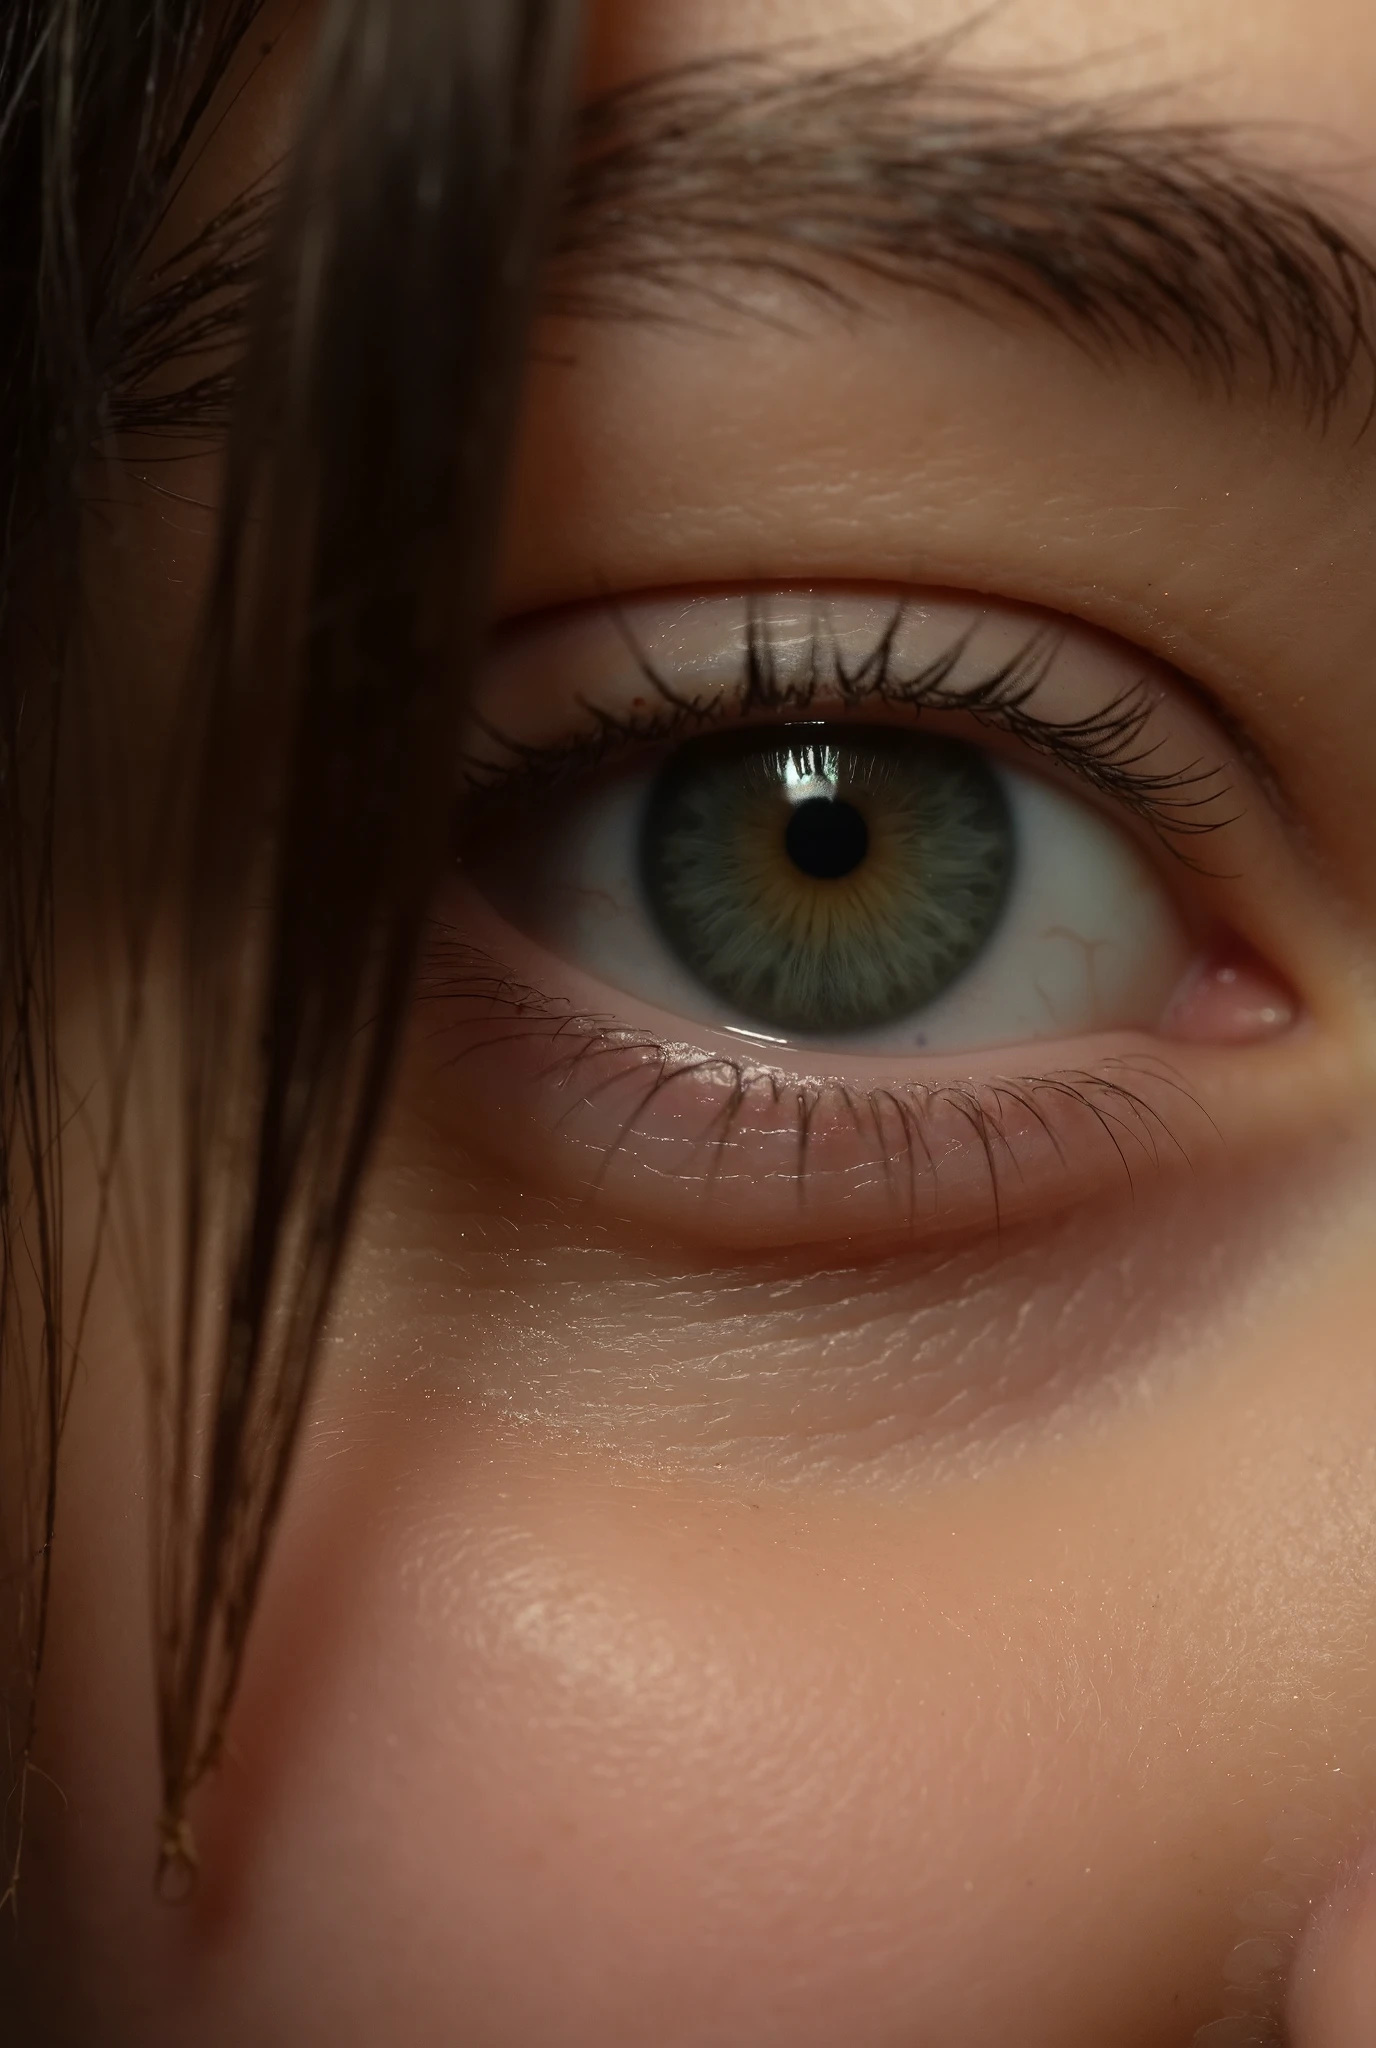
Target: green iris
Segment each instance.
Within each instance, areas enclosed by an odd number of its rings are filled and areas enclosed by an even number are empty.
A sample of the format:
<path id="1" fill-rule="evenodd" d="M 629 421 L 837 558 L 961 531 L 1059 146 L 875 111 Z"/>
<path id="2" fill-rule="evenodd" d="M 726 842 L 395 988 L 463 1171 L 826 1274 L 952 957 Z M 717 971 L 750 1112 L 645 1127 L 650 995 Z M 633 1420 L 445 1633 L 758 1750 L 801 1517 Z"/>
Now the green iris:
<path id="1" fill-rule="evenodd" d="M 821 725 L 784 737 L 775 729 L 699 739 L 676 750 L 651 793 L 641 834 L 642 877 L 650 905 L 668 944 L 699 981 L 741 1014 L 764 1025 L 811 1034 L 855 1032 L 891 1023 L 929 1004 L 973 962 L 1000 921 L 1016 861 L 1014 828 L 1003 786 L 982 752 L 952 739 L 889 729 Z"/>

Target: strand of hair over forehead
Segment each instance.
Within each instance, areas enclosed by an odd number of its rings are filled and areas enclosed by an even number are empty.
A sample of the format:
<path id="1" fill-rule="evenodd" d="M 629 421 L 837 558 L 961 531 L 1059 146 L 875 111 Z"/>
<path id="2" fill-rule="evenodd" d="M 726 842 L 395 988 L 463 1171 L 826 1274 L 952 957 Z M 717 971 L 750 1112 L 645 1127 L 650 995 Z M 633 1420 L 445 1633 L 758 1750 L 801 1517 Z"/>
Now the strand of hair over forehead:
<path id="1" fill-rule="evenodd" d="M 575 0 L 326 0 L 301 128 L 257 272 L 228 440 L 220 533 L 156 845 L 179 943 L 177 1184 L 147 1189 L 147 1217 L 175 1218 L 172 1294 L 147 1289 L 134 1308 L 149 1346 L 162 1873 L 190 1867 L 187 1797 L 220 1750 L 352 1214 L 398 1047 L 425 907 L 450 833 L 457 732 L 465 686 L 487 626 L 494 519 L 545 226 L 559 171 L 577 28 Z M 48 433 L 61 421 L 68 494 L 101 426 L 102 374 L 130 320 L 130 285 L 170 182 L 260 4 L 167 0 L 147 11 L 100 0 L 32 0 L 0 35 L 0 179 L 33 156 L 32 271 L 46 297 Z M 51 1047 L 51 887 L 9 883 L 8 934 L 36 929 L 21 971 L 8 964 L 6 1167 L 20 1127 L 41 1200 L 26 1191 L 22 1246 L 6 1237 L 0 1301 L 10 1336 L 19 1259 L 42 1269 L 41 1398 L 23 1408 L 21 1448 L 44 1477 L 23 1540 L 43 1583 L 27 1617 L 30 1673 L 41 1662 L 58 1441 L 77 1337 L 61 1323 L 60 1107 Z M 90 169 L 119 163 L 128 191 L 93 265 L 83 211 Z M 1 776 L 7 850 L 22 853 L 30 823 Z M 1 744 L 15 736 L 17 684 L 7 688 Z M 7 1360 L 0 1396 L 30 1381 Z"/>

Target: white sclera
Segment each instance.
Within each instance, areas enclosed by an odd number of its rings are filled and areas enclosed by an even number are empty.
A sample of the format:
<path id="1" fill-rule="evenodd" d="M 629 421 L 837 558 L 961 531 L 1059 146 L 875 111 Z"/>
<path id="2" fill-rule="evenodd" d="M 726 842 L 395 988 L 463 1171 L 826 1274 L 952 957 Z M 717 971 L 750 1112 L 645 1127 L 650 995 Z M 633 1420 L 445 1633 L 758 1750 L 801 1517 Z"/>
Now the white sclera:
<path id="1" fill-rule="evenodd" d="M 1011 806 L 1017 847 L 1013 884 L 1000 922 L 979 955 L 942 996 L 912 1015 L 873 1032 L 787 1037 L 733 1009 L 682 965 L 658 929 L 638 874 L 642 817 L 654 785 L 653 769 L 608 779 L 581 798 L 568 800 L 532 857 L 507 864 L 477 862 L 479 884 L 502 915 L 558 956 L 624 994 L 681 1018 L 773 1045 L 845 1047 L 859 1052 L 957 1052 L 1120 1029 L 1157 1026 L 1195 951 L 1167 891 L 1139 847 L 1088 804 L 994 759 Z"/>

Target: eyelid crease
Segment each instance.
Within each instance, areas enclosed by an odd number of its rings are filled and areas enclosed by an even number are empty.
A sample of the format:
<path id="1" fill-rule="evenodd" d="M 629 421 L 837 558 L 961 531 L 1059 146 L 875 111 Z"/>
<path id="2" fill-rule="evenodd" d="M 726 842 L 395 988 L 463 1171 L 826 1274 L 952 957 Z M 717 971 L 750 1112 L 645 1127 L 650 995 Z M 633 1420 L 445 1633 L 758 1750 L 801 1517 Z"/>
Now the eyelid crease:
<path id="1" fill-rule="evenodd" d="M 1163 742 L 1148 735 L 1155 699 L 1145 677 L 1120 689 L 1099 709 L 1067 720 L 1052 718 L 1035 709 L 1065 635 L 1044 624 L 1034 628 L 1022 645 L 972 682 L 952 682 L 978 631 L 972 622 L 935 655 L 905 671 L 896 647 L 914 601 L 899 597 L 869 653 L 849 665 L 836 633 L 826 634 L 815 611 L 800 673 L 785 667 L 758 598 L 748 593 L 739 674 L 731 691 L 692 692 L 676 687 L 654 661 L 618 605 L 605 606 L 657 708 L 623 715 L 582 695 L 575 701 L 590 725 L 553 743 L 533 744 L 514 737 L 487 714 L 475 715 L 475 729 L 510 757 L 510 766 L 470 753 L 464 763 L 466 825 L 500 802 L 531 797 L 639 751 L 655 750 L 729 723 L 796 719 L 800 713 L 846 712 L 870 705 L 912 712 L 962 714 L 979 726 L 1005 734 L 1033 755 L 1052 760 L 1100 795 L 1139 819 L 1180 863 L 1196 872 L 1207 872 L 1186 845 L 1236 822 L 1236 811 L 1219 814 L 1218 804 L 1231 790 L 1225 767 L 1195 760 L 1167 770 L 1151 765 Z"/>

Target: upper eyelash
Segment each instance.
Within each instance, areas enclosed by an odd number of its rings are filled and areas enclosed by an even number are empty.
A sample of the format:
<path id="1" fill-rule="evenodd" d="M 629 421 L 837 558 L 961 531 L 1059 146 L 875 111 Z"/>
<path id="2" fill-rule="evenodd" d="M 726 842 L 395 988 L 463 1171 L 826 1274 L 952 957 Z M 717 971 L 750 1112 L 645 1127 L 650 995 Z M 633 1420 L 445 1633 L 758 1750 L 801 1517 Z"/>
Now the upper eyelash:
<path id="1" fill-rule="evenodd" d="M 848 709 L 874 702 L 915 711 L 959 712 L 1055 762 L 1144 823 L 1170 852 L 1188 867 L 1199 867 L 1184 843 L 1235 823 L 1236 812 L 1218 813 L 1231 786 L 1225 768 L 1196 761 L 1165 771 L 1151 765 L 1163 742 L 1146 737 L 1155 701 L 1147 679 L 1128 686 L 1098 711 L 1073 721 L 1047 718 L 1034 709 L 1063 637 L 1049 627 L 1037 628 L 1018 651 L 974 684 L 950 682 L 975 633 L 973 625 L 936 656 L 906 674 L 896 663 L 896 641 L 910 606 L 900 600 L 871 651 L 852 666 L 817 618 L 799 671 L 781 674 L 766 620 L 754 600 L 747 600 L 746 637 L 737 689 L 695 696 L 676 687 L 660 672 L 619 609 L 612 616 L 659 707 L 620 715 L 581 695 L 577 705 L 590 721 L 588 729 L 551 744 L 534 745 L 515 739 L 490 718 L 477 719 L 478 729 L 512 756 L 511 768 L 470 756 L 463 766 L 469 794 L 481 800 L 508 795 L 514 785 L 528 793 L 599 767 L 626 750 L 664 746 L 735 718 L 801 713 L 826 690 Z"/>

